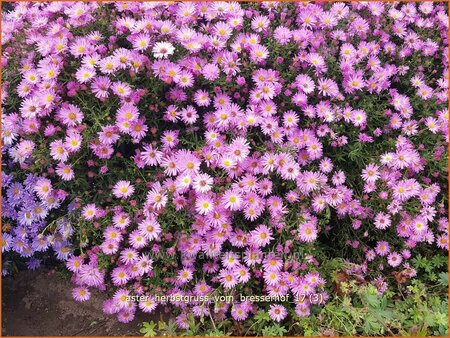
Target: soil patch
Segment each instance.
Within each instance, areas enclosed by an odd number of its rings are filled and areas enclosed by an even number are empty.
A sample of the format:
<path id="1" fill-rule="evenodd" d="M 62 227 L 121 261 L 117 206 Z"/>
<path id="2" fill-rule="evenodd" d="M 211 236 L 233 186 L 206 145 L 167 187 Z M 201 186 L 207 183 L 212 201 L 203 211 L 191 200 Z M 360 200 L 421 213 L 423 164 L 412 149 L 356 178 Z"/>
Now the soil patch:
<path id="1" fill-rule="evenodd" d="M 92 289 L 92 295 L 89 301 L 81 303 L 73 300 L 71 293 L 73 285 L 52 270 L 40 269 L 35 271 L 22 271 L 10 277 L 2 278 L 2 336 L 9 336 L 137 336 L 143 336 L 139 333 L 140 325 L 143 321 L 160 320 L 156 314 L 147 315 L 138 310 L 136 314 L 136 318 L 128 324 L 119 323 L 115 316 L 103 314 L 102 310 L 102 302 L 108 297 L 104 294 Z"/>

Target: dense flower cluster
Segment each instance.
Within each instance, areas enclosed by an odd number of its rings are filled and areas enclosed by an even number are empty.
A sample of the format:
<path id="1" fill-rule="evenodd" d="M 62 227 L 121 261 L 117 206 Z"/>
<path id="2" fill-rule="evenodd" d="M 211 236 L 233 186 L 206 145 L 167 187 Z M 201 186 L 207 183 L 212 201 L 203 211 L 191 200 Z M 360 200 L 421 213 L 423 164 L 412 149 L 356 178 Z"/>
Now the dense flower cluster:
<path id="1" fill-rule="evenodd" d="M 7 194 L 2 197 L 2 217 L 10 221 L 3 225 L 2 244 L 2 253 L 12 251 L 27 259 L 27 266 L 31 269 L 36 269 L 41 265 L 41 261 L 33 256 L 38 252 L 44 252 L 51 248 L 53 249 L 58 260 L 65 261 L 72 253 L 72 246 L 70 239 L 74 230 L 68 223 L 61 220 L 55 224 L 53 232 L 48 234 L 43 232 L 48 227 L 47 217 L 51 210 L 59 208 L 66 197 L 66 193 L 62 190 L 56 190 L 52 189 L 51 181 L 46 178 L 40 178 L 29 173 L 23 182 L 15 182 L 12 175 L 3 173 L 2 178 L 2 186 Z M 8 265 L 4 269 L 4 274 L 8 273 Z"/>
<path id="2" fill-rule="evenodd" d="M 51 246 L 73 274 L 75 300 L 88 301 L 91 288 L 110 291 L 112 296 L 104 305 L 104 311 L 128 323 L 138 309 L 150 313 L 158 306 L 157 295 L 199 296 L 253 294 L 297 296 L 294 302 L 268 304 L 267 311 L 275 322 L 291 316 L 306 316 L 330 296 L 319 266 L 328 245 L 352 250 L 353 270 L 347 272 L 375 285 L 381 294 L 388 287 L 380 271 L 404 268 L 410 278 L 416 273 L 407 262 L 416 249 L 448 250 L 445 171 L 448 136 L 448 73 L 446 5 L 435 3 L 275 3 L 241 4 L 236 2 L 136 3 L 128 2 L 108 4 L 73 2 L 31 3 L 19 2 L 3 14 L 2 150 L 7 174 L 3 174 L 3 216 L 13 227 L 4 228 L 2 252 L 13 250 L 26 257 Z M 266 304 L 253 302 L 174 301 L 170 304 L 178 309 L 177 325 L 187 329 L 188 315 L 244 320 Z M 53 234 L 42 233 L 50 221 L 61 224 Z M 127 296 L 147 295 L 147 301 L 133 302 Z"/>

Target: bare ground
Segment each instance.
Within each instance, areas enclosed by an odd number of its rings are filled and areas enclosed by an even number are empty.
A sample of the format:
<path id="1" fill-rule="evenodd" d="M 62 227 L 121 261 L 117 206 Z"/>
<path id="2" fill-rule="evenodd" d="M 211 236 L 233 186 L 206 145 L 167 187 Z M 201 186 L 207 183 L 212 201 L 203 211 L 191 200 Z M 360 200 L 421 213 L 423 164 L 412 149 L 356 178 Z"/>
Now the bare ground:
<path id="1" fill-rule="evenodd" d="M 10 277 L 2 278 L 2 336 L 9 336 L 136 336 L 143 336 L 139 333 L 140 325 L 143 321 L 158 320 L 156 315 L 146 315 L 138 310 L 136 317 L 132 322 L 127 324 L 119 323 L 114 316 L 103 314 L 101 309 L 103 300 L 106 299 L 106 295 L 92 290 L 92 296 L 90 300 L 82 303 L 74 301 L 71 295 L 72 284 L 53 271 L 44 269 L 34 271 L 22 271 Z"/>

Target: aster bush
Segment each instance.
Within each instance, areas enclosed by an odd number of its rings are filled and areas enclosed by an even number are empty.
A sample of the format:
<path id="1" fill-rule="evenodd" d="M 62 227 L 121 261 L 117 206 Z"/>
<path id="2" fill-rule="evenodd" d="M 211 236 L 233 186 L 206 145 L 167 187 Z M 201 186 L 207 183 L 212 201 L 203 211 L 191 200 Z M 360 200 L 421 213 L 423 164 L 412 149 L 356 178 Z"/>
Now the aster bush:
<path id="1" fill-rule="evenodd" d="M 2 29 L 2 221 L 3 275 L 25 264 L 30 268 L 62 262 L 72 274 L 73 296 L 76 301 L 88 301 L 94 288 L 108 294 L 102 310 L 126 323 L 133 320 L 136 312 L 170 312 L 171 318 L 158 326 L 158 333 L 295 335 L 354 334 L 446 334 L 447 310 L 446 285 L 448 241 L 447 176 L 448 117 L 448 16 L 446 4 L 429 2 L 405 3 L 353 2 L 349 3 L 125 2 L 104 3 L 62 2 L 42 3 L 23 2 L 3 4 Z M 145 323 L 143 334 L 156 335 L 156 323 Z"/>

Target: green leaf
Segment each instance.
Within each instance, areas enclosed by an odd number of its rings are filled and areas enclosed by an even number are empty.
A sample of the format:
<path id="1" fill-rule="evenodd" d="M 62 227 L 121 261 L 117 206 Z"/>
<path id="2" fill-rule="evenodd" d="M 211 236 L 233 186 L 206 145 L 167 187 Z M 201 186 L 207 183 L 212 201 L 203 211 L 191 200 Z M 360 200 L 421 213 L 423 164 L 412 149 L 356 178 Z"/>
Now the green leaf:
<path id="1" fill-rule="evenodd" d="M 268 313 L 264 311 L 259 311 L 255 316 L 254 318 L 259 322 L 265 321 L 269 321 L 270 319 L 270 317 Z"/>
<path id="2" fill-rule="evenodd" d="M 219 337 L 227 335 L 225 334 L 226 333 L 220 330 L 216 329 L 217 330 L 212 330 L 205 333 L 204 336 L 215 337 Z"/>
<path id="3" fill-rule="evenodd" d="M 365 300 L 366 300 L 369 307 L 374 308 L 379 308 L 381 300 L 379 295 L 366 292 L 364 295 Z"/>
<path id="4" fill-rule="evenodd" d="M 152 321 L 150 322 L 144 322 L 142 323 L 143 327 L 141 328 L 139 332 L 145 335 L 143 336 L 145 337 L 152 337 L 156 336 L 156 331 L 153 329 L 155 328 L 157 324 Z"/>
<path id="5" fill-rule="evenodd" d="M 166 323 L 162 321 L 158 321 L 158 330 L 160 331 L 165 329 L 167 325 Z"/>
<path id="6" fill-rule="evenodd" d="M 439 278 L 438 280 L 439 284 L 440 284 L 446 287 L 447 285 L 448 287 L 448 273 L 443 272 L 438 274 Z"/>
<path id="7" fill-rule="evenodd" d="M 285 327 L 278 325 L 280 324 L 275 324 L 273 325 L 264 327 L 262 330 L 263 336 L 283 336 L 287 331 Z"/>

